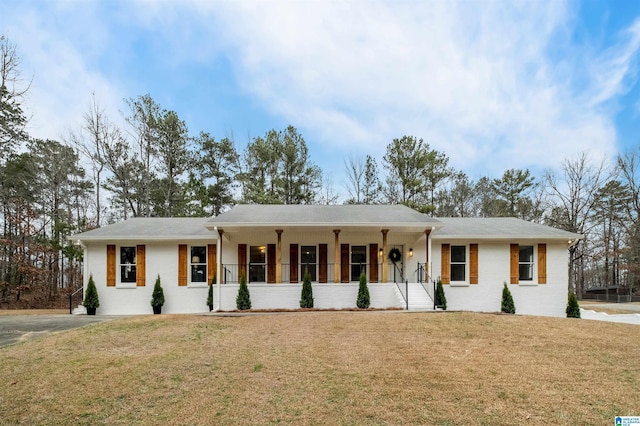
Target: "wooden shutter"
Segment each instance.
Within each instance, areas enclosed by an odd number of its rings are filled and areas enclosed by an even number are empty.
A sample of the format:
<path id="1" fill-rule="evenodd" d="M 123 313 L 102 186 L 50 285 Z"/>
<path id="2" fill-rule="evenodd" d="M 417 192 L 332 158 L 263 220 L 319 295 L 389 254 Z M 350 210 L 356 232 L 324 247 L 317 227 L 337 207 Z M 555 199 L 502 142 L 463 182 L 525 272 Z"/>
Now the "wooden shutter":
<path id="1" fill-rule="evenodd" d="M 298 283 L 298 244 L 290 244 L 290 254 L 289 258 L 290 266 L 290 283 Z"/>
<path id="2" fill-rule="evenodd" d="M 377 283 L 379 278 L 378 277 L 378 243 L 370 244 L 369 251 L 369 282 L 373 283 Z"/>
<path id="3" fill-rule="evenodd" d="M 136 250 L 136 286 L 146 286 L 146 245 L 137 245 Z"/>
<path id="4" fill-rule="evenodd" d="M 538 244 L 538 284 L 546 284 L 547 282 L 546 257 L 546 244 Z"/>
<path id="5" fill-rule="evenodd" d="M 247 279 L 247 248 L 246 244 L 238 244 L 238 283 L 243 276 Z"/>
<path id="6" fill-rule="evenodd" d="M 178 286 L 186 286 L 188 279 L 188 255 L 187 251 L 188 251 L 187 245 L 181 244 L 178 247 Z"/>
<path id="7" fill-rule="evenodd" d="M 328 244 L 319 244 L 319 283 L 327 283 L 328 281 L 327 267 L 328 261 Z"/>
<path id="8" fill-rule="evenodd" d="M 217 248 L 216 244 L 208 244 L 207 248 L 207 252 L 208 260 L 207 258 L 208 281 L 209 286 L 212 282 L 213 278 L 216 274 L 217 268 Z"/>
<path id="9" fill-rule="evenodd" d="M 441 244 L 441 280 L 442 284 L 450 284 L 450 244 Z"/>
<path id="10" fill-rule="evenodd" d="M 116 245 L 107 245 L 107 274 L 106 281 L 107 281 L 106 285 L 110 287 L 116 285 Z"/>
<path id="11" fill-rule="evenodd" d="M 510 244 L 510 284 L 519 284 L 519 244 Z"/>
<path id="12" fill-rule="evenodd" d="M 275 269 L 276 259 L 276 244 L 268 244 L 267 249 L 267 283 L 276 283 L 276 273 Z"/>
<path id="13" fill-rule="evenodd" d="M 478 244 L 470 244 L 469 248 L 470 256 L 470 284 L 478 284 Z"/>
<path id="14" fill-rule="evenodd" d="M 341 244 L 341 282 L 346 283 L 350 282 L 350 274 L 349 251 L 349 244 Z"/>

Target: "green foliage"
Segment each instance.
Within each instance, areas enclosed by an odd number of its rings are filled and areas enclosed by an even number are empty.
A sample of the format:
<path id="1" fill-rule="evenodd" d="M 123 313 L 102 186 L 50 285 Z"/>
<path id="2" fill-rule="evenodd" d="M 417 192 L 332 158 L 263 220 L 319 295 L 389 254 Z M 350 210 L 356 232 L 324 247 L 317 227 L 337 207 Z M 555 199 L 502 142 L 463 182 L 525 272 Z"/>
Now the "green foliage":
<path id="1" fill-rule="evenodd" d="M 216 283 L 216 276 L 214 275 L 208 289 L 207 304 L 210 308 L 212 308 L 214 300 L 213 297 L 213 290 L 214 286 Z"/>
<path id="2" fill-rule="evenodd" d="M 447 308 L 447 303 L 446 298 L 441 280 L 438 280 L 437 282 L 435 300 L 435 305 L 440 308 L 444 310 L 448 309 Z"/>
<path id="3" fill-rule="evenodd" d="M 566 314 L 567 318 L 581 318 L 580 308 L 576 297 L 574 292 L 570 292 L 568 296 L 568 301 L 566 309 Z"/>
<path id="4" fill-rule="evenodd" d="M 240 284 L 236 301 L 236 306 L 238 310 L 246 310 L 251 309 L 251 302 L 250 295 L 246 280 L 246 276 L 242 275 L 240 280 Z"/>
<path id="5" fill-rule="evenodd" d="M 510 291 L 505 281 L 503 289 L 501 307 L 501 312 L 512 314 L 515 314 L 516 310 L 513 298 Z"/>
<path id="6" fill-rule="evenodd" d="M 158 275 L 156 280 L 152 294 L 151 305 L 153 307 L 160 307 L 164 305 L 165 301 L 163 290 L 161 284 L 160 276 Z"/>
<path id="7" fill-rule="evenodd" d="M 90 275 L 88 282 L 84 300 L 82 305 L 86 308 L 97 308 L 100 306 L 98 293 L 92 275 Z"/>
<path id="8" fill-rule="evenodd" d="M 497 216 L 504 216 L 517 217 L 525 219 L 536 213 L 531 211 L 534 208 L 528 195 L 531 191 L 537 187 L 534 177 L 531 176 L 529 170 L 509 169 L 503 175 L 501 179 L 493 179 L 491 183 L 491 188 L 495 194 L 497 211 L 495 212 Z"/>
<path id="9" fill-rule="evenodd" d="M 305 272 L 303 277 L 303 281 L 301 294 L 300 307 L 303 308 L 313 308 L 314 304 L 313 293 L 311 282 L 311 278 L 309 272 L 305 268 Z"/>
<path id="10" fill-rule="evenodd" d="M 361 309 L 365 309 L 369 308 L 370 304 L 370 296 L 367 284 L 366 274 L 363 271 L 360 276 L 359 287 L 357 299 L 357 307 Z"/>

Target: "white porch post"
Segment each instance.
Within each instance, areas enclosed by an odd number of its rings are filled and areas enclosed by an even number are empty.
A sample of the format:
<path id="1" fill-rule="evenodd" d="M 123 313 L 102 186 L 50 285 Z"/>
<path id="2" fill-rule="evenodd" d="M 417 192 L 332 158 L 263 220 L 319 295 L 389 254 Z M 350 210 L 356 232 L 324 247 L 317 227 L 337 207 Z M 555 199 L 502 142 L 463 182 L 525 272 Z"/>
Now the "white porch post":
<path id="1" fill-rule="evenodd" d="M 216 278 L 217 294 L 216 301 L 217 301 L 215 310 L 217 311 L 221 310 L 221 292 L 222 270 L 222 236 L 224 231 L 221 229 L 219 230 L 216 225 L 213 230 L 218 234 L 217 252 L 216 257 L 217 261 L 216 270 Z"/>

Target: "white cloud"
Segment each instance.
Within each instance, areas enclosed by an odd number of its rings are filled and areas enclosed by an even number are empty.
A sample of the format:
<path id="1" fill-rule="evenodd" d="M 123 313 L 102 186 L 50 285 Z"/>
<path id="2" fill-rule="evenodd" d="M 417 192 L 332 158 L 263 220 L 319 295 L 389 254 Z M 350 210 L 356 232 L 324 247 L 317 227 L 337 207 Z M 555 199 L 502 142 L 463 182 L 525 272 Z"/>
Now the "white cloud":
<path id="1" fill-rule="evenodd" d="M 555 167 L 565 158 L 583 150 L 602 156 L 615 152 L 616 135 L 612 115 L 601 105 L 626 90 L 625 81 L 638 50 L 638 23 L 621 36 L 621 43 L 593 61 L 602 78 L 588 78 L 587 86 L 575 84 L 588 72 L 581 68 L 588 52 L 575 45 L 568 48 L 571 17 L 563 2 L 519 2 L 328 2 L 234 2 L 214 5 L 208 11 L 216 16 L 235 63 L 241 87 L 261 100 L 265 107 L 319 138 L 318 142 L 351 151 L 356 146 L 380 156 L 391 139 L 409 133 L 425 139 L 431 146 L 446 152 L 457 167 L 499 173 L 510 167 Z"/>

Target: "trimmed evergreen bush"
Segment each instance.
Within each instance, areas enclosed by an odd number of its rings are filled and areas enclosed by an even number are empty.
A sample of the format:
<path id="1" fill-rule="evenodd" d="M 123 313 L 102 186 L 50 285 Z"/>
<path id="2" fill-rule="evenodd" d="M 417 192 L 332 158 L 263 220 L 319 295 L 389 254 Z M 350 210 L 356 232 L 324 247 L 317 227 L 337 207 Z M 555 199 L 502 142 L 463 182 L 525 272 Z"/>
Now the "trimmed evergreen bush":
<path id="1" fill-rule="evenodd" d="M 357 307 L 361 309 L 365 309 L 369 308 L 370 304 L 370 296 L 367 284 L 366 274 L 363 271 L 360 276 L 359 288 L 358 292 L 357 301 Z"/>
<path id="2" fill-rule="evenodd" d="M 441 280 L 438 280 L 436 286 L 435 305 L 438 307 L 444 310 L 448 309 L 447 308 L 447 303 L 446 298 Z"/>
<path id="3" fill-rule="evenodd" d="M 100 306 L 98 294 L 92 275 L 90 275 L 87 286 L 85 297 L 83 302 L 83 306 L 87 309 L 87 313 L 90 315 L 95 315 L 95 310 Z"/>
<path id="4" fill-rule="evenodd" d="M 211 312 L 213 309 L 213 288 L 216 283 L 216 276 L 214 275 L 210 284 L 208 290 L 207 302 L 206 302 L 209 309 Z"/>
<path id="5" fill-rule="evenodd" d="M 238 292 L 236 300 L 236 306 L 238 310 L 246 310 L 251 309 L 251 303 L 249 290 L 246 281 L 246 277 L 242 274 L 240 281 L 240 286 Z"/>
<path id="6" fill-rule="evenodd" d="M 313 293 L 311 282 L 311 278 L 309 273 L 306 268 L 304 274 L 301 294 L 300 305 L 301 308 L 313 308 L 314 304 Z"/>
<path id="7" fill-rule="evenodd" d="M 516 310 L 513 298 L 510 291 L 507 285 L 505 281 L 502 294 L 501 311 L 505 313 L 515 314 Z"/>
<path id="8" fill-rule="evenodd" d="M 581 318 L 580 307 L 574 292 L 570 292 L 568 296 L 568 301 L 566 309 L 566 314 L 567 318 Z"/>
<path id="9" fill-rule="evenodd" d="M 165 301 L 163 290 L 161 284 L 160 276 L 158 275 L 156 280 L 152 294 L 151 305 L 153 308 L 155 314 L 159 314 L 163 305 L 164 305 Z"/>

